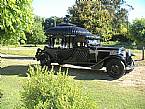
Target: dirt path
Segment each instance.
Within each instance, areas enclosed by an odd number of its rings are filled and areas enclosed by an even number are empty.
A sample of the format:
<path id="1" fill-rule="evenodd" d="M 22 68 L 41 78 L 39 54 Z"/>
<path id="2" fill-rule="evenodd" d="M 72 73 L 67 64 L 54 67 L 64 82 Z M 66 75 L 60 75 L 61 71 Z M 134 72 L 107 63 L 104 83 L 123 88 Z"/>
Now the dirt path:
<path id="1" fill-rule="evenodd" d="M 135 67 L 135 69 L 131 72 L 128 74 L 127 74 L 118 80 L 119 81 L 121 85 L 129 86 L 133 86 L 144 85 L 145 87 L 145 66 L 138 66 L 140 67 Z"/>

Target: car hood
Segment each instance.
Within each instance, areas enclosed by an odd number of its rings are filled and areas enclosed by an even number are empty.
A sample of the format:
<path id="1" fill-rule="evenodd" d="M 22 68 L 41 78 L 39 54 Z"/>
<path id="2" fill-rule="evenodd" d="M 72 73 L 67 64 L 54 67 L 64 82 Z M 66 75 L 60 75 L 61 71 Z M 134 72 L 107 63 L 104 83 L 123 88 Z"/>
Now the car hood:
<path id="1" fill-rule="evenodd" d="M 97 47 L 97 50 L 121 50 L 119 49 L 124 50 L 126 49 L 122 47 Z"/>

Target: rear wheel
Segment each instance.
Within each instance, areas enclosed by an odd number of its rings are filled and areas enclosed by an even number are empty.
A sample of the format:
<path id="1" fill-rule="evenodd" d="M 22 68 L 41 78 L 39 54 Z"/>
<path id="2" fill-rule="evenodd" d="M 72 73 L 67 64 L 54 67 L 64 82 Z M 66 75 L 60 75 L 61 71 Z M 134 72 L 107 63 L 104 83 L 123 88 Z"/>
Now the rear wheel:
<path id="1" fill-rule="evenodd" d="M 123 62 L 121 60 L 117 59 L 113 59 L 108 62 L 106 68 L 107 66 L 107 72 L 109 75 L 110 76 L 117 79 L 119 78 L 125 74 L 125 66 Z"/>

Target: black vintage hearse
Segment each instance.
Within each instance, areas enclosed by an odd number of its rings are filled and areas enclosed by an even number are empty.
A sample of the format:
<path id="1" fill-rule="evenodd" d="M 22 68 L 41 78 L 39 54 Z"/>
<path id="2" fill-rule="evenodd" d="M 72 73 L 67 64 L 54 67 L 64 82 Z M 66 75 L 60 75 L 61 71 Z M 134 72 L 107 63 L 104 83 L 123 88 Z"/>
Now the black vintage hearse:
<path id="1" fill-rule="evenodd" d="M 51 28 L 47 29 L 46 33 L 48 37 L 48 46 L 45 46 L 43 50 L 39 48 L 38 49 L 36 53 L 35 58 L 39 61 L 42 66 L 47 65 L 45 66 L 50 66 L 52 62 L 53 63 L 57 63 L 61 65 L 64 64 L 70 64 L 75 65 L 88 66 L 92 68 L 90 69 L 101 69 L 102 67 L 106 67 L 107 72 L 110 76 L 114 78 L 118 78 L 125 74 L 128 70 L 129 71 L 133 69 L 133 64 L 132 55 L 130 51 L 127 52 L 124 48 L 110 47 L 102 47 L 100 44 L 100 37 L 96 35 L 91 34 L 89 31 L 83 28 L 77 27 L 75 25 L 68 23 L 64 23 Z"/>

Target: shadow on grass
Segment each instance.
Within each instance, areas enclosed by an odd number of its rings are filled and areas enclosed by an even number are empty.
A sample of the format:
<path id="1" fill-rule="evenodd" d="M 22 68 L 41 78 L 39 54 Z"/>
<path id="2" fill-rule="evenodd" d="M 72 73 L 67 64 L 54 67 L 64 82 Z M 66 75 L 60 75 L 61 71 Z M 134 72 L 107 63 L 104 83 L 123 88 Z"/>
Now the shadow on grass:
<path id="1" fill-rule="evenodd" d="M 84 69 L 80 69 L 70 68 L 66 68 L 62 67 L 61 70 L 62 72 L 66 72 L 67 70 L 68 69 L 68 74 L 69 76 L 73 76 L 74 79 L 79 80 L 106 80 L 110 81 L 115 80 L 113 78 L 109 77 L 105 71 L 103 70 L 96 70 Z M 59 71 L 60 66 L 59 68 L 59 66 L 55 66 L 54 69 L 56 72 Z"/>
<path id="2" fill-rule="evenodd" d="M 110 81 L 114 79 L 113 78 L 109 77 L 105 71 L 101 70 L 95 71 L 97 70 L 83 69 L 78 69 L 70 68 L 62 67 L 61 70 L 62 72 L 66 72 L 68 68 L 68 75 L 73 77 L 74 79 L 79 80 L 106 80 Z M 9 66 L 2 68 L 0 68 L 0 75 L 13 75 L 24 76 L 24 77 L 28 75 L 26 74 L 28 69 L 28 66 L 20 65 L 12 65 L 14 66 Z M 54 66 L 54 71 L 57 72 L 58 72 L 60 67 L 58 66 Z M 50 67 L 49 71 L 51 69 Z"/>
<path id="3" fill-rule="evenodd" d="M 26 75 L 28 68 L 28 66 L 20 65 L 11 65 L 13 66 L 9 66 L 1 68 L 0 69 L 0 75 L 13 75 L 24 76 L 28 76 Z"/>
<path id="4" fill-rule="evenodd" d="M 6 56 L 1 58 L 8 59 L 12 59 L 25 60 L 33 60 L 34 58 L 35 57 L 31 57 L 19 56 L 18 57 L 16 56 L 11 57 L 13 56 Z"/>

